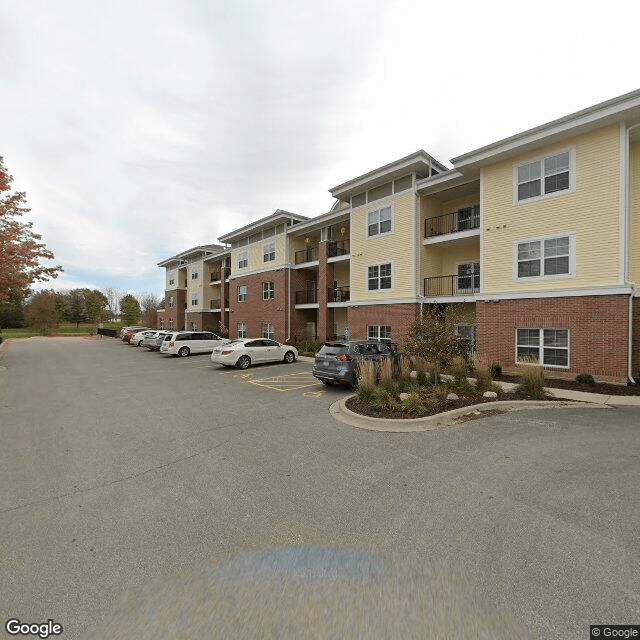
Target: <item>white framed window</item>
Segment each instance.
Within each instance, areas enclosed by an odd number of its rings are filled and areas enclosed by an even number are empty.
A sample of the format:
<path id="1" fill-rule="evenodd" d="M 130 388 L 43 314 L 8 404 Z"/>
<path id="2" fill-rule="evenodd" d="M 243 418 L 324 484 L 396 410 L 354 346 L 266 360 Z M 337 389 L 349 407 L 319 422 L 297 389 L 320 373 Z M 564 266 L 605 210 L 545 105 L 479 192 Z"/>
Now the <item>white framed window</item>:
<path id="1" fill-rule="evenodd" d="M 169 308 L 171 308 L 175 307 L 175 301 L 173 296 L 170 296 L 169 301 Z"/>
<path id="2" fill-rule="evenodd" d="M 243 251 L 238 254 L 238 269 L 248 268 L 248 253 L 247 251 Z"/>
<path id="3" fill-rule="evenodd" d="M 543 157 L 514 166 L 514 203 L 534 200 L 564 192 L 570 192 L 575 190 L 575 173 L 574 150 L 570 149 L 557 154 Z"/>
<path id="4" fill-rule="evenodd" d="M 248 297 L 248 286 L 246 285 L 240 285 L 242 286 L 238 286 L 237 293 L 237 298 L 238 302 L 243 302 L 247 301 Z"/>
<path id="5" fill-rule="evenodd" d="M 192 331 L 196 331 L 198 330 L 196 322 L 191 322 L 191 329 Z"/>
<path id="6" fill-rule="evenodd" d="M 376 340 L 380 341 L 385 340 L 391 340 L 391 326 L 385 325 L 371 325 L 367 327 L 367 336 L 369 340 Z"/>
<path id="7" fill-rule="evenodd" d="M 160 318 L 160 327 L 159 327 L 161 330 L 164 329 L 164 319 L 162 318 Z"/>
<path id="8" fill-rule="evenodd" d="M 269 300 L 275 298 L 275 282 L 262 282 L 263 294 L 263 300 Z"/>
<path id="9" fill-rule="evenodd" d="M 393 222 L 392 209 L 391 205 L 389 205 L 379 209 L 369 212 L 367 216 L 367 237 L 370 238 L 392 233 L 393 229 Z"/>
<path id="10" fill-rule="evenodd" d="M 266 323 L 262 322 L 262 338 L 275 339 L 275 326 L 271 323 Z"/>
<path id="11" fill-rule="evenodd" d="M 517 328 L 516 333 L 516 363 L 527 359 L 545 366 L 565 368 L 569 368 L 569 329 L 559 329 Z"/>
<path id="12" fill-rule="evenodd" d="M 275 260 L 275 241 L 267 244 L 263 245 L 263 262 L 269 262 Z"/>
<path id="13" fill-rule="evenodd" d="M 237 337 L 240 338 L 247 338 L 248 336 L 248 332 L 247 323 L 245 322 L 238 322 L 237 325 Z"/>
<path id="14" fill-rule="evenodd" d="M 566 234 L 524 239 L 514 243 L 514 280 L 534 279 L 538 278 L 545 279 L 552 279 L 566 277 L 573 277 L 575 273 L 575 231 Z"/>
<path id="15" fill-rule="evenodd" d="M 382 263 L 380 264 L 370 265 L 367 269 L 367 287 L 369 291 L 380 290 L 388 290 L 392 288 L 392 263 Z"/>
<path id="16" fill-rule="evenodd" d="M 198 273 L 199 272 L 195 271 L 191 273 L 191 279 L 194 280 L 198 279 Z"/>
<path id="17" fill-rule="evenodd" d="M 457 210 L 455 218 L 455 229 L 457 232 L 478 229 L 480 225 L 480 207 L 479 204 L 461 208 Z"/>
<path id="18" fill-rule="evenodd" d="M 479 261 L 470 261 L 470 262 L 457 263 L 456 289 L 455 289 L 457 294 L 472 293 L 479 292 L 480 288 L 480 265 Z"/>
<path id="19" fill-rule="evenodd" d="M 197 306 L 198 304 L 198 295 L 196 294 L 192 294 L 191 301 L 191 306 Z"/>
<path id="20" fill-rule="evenodd" d="M 169 280 L 169 285 L 174 285 L 175 281 L 175 279 L 173 278 Z"/>
<path id="21" fill-rule="evenodd" d="M 468 324 L 456 324 L 454 330 L 455 330 L 455 334 L 460 340 L 464 342 L 468 352 L 472 356 L 476 350 L 476 326 Z"/>
<path id="22" fill-rule="evenodd" d="M 168 324 L 168 329 L 171 330 L 174 328 L 174 323 L 173 319 L 169 319 Z"/>

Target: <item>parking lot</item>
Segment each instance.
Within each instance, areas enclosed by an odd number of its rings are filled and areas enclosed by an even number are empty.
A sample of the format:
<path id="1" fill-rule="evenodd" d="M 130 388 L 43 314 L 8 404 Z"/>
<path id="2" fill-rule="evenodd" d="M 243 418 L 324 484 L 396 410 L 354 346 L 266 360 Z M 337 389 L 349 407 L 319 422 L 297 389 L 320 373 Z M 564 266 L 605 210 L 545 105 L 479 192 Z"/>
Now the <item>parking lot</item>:
<path id="1" fill-rule="evenodd" d="M 640 543 L 639 506 L 640 416 L 637 409 L 531 411 L 507 414 L 430 432 L 409 434 L 376 433 L 348 427 L 331 419 L 329 405 L 351 392 L 315 382 L 309 362 L 257 366 L 244 371 L 213 366 L 207 355 L 173 358 L 131 347 L 115 339 L 41 339 L 11 342 L 0 357 L 0 421 L 3 445 L 0 451 L 0 604 L 0 615 L 30 623 L 53 619 L 65 626 L 62 638 L 385 637 L 589 638 L 589 624 L 640 622 Z"/>

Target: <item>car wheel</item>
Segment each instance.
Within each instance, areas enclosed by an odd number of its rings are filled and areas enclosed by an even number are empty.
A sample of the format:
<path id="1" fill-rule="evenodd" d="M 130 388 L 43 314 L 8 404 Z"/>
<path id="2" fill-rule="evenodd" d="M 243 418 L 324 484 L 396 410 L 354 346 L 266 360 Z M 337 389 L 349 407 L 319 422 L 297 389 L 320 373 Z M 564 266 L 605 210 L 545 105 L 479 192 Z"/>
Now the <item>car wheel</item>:
<path id="1" fill-rule="evenodd" d="M 288 364 L 292 364 L 295 360 L 295 356 L 294 352 L 290 351 L 287 351 L 284 356 L 284 362 Z"/>
<path id="2" fill-rule="evenodd" d="M 141 340 L 139 341 L 138 341 L 137 345 L 139 348 L 142 344 L 142 340 Z"/>
<path id="3" fill-rule="evenodd" d="M 248 356 L 244 355 L 245 356 L 240 357 L 236 364 L 236 366 L 240 369 L 246 369 L 250 366 L 251 362 L 251 360 Z"/>
<path id="4" fill-rule="evenodd" d="M 182 357 L 186 357 L 190 355 L 190 351 L 188 347 L 183 347 L 178 350 L 178 356 Z"/>

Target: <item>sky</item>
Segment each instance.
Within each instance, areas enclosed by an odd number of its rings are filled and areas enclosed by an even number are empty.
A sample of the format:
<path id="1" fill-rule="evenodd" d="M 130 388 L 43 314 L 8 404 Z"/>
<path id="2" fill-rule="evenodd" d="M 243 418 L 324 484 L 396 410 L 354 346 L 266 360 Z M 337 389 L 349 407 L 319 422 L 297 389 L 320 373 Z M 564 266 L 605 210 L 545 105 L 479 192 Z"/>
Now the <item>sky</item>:
<path id="1" fill-rule="evenodd" d="M 328 189 L 422 148 L 448 167 L 450 158 L 640 87 L 636 30 L 640 8 L 634 0 L 601 4 L 556 0 L 530 3 L 404 0 L 244 1 L 196 0 L 0 0 L 0 155 L 14 179 L 13 189 L 26 192 L 34 226 L 65 271 L 59 278 L 34 288 L 114 287 L 128 292 L 164 294 L 164 271 L 156 263 L 193 246 L 217 242 L 217 237 L 281 209 L 312 217 L 328 212 L 333 203 Z"/>

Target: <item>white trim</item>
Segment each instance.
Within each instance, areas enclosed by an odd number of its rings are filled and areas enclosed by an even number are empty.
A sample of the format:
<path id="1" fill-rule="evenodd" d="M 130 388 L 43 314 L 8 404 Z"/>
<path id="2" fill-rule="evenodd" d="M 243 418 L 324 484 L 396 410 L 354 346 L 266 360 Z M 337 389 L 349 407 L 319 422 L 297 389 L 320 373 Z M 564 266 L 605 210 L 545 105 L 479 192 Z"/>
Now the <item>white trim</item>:
<path id="1" fill-rule="evenodd" d="M 414 220 L 413 230 L 414 238 L 413 236 L 412 267 L 414 276 L 413 283 L 413 293 L 417 295 L 420 291 L 420 261 L 419 261 L 421 242 L 421 229 L 422 225 L 419 210 L 419 200 L 415 188 L 415 172 L 412 176 L 413 213 L 413 222 Z"/>
<path id="2" fill-rule="evenodd" d="M 571 336 L 571 330 L 567 327 L 524 327 L 520 326 L 515 328 L 515 364 L 521 366 L 527 365 L 518 360 L 518 330 L 537 330 L 539 337 L 538 351 L 539 353 L 539 360 L 536 364 L 544 368 L 548 368 L 568 370 L 571 366 L 571 354 L 570 350 Z M 546 364 L 543 362 L 544 354 L 544 330 L 563 331 L 567 331 L 567 365 L 558 365 Z M 564 349 L 564 347 L 551 347 L 554 348 Z M 524 347 L 528 345 L 519 345 Z"/>
<path id="3" fill-rule="evenodd" d="M 351 307 L 370 306 L 390 305 L 397 304 L 418 304 L 422 301 L 427 301 L 423 298 L 413 297 L 411 298 L 398 298 L 380 299 L 372 300 L 368 299 L 364 300 L 351 300 L 343 306 Z"/>
<path id="4" fill-rule="evenodd" d="M 480 237 L 481 233 L 480 228 L 457 232 L 447 233 L 440 235 L 433 236 L 423 239 L 422 244 L 426 246 L 427 245 L 443 244 L 446 243 L 474 237 Z"/>
<path id="5" fill-rule="evenodd" d="M 570 232 L 555 233 L 542 236 L 523 238 L 514 241 L 513 246 L 513 274 L 513 281 L 520 283 L 562 279 L 570 279 L 576 277 L 576 252 L 575 248 L 576 236 L 576 231 L 568 231 Z M 518 245 L 529 242 L 541 242 L 541 250 L 540 263 L 542 272 L 544 260 L 544 241 L 564 237 L 569 237 L 569 273 L 565 274 L 556 274 L 520 277 L 518 275 Z"/>
<path id="6" fill-rule="evenodd" d="M 383 204 L 365 212 L 365 240 L 370 240 L 393 235 L 395 232 L 395 209 L 394 204 L 391 200 L 388 204 Z M 391 227 L 390 231 L 381 233 L 382 232 L 369 236 L 369 215 L 380 211 L 387 208 L 390 208 L 391 213 L 390 217 Z M 378 217 L 378 225 L 380 225 L 379 215 Z"/>
<path id="7" fill-rule="evenodd" d="M 513 206 L 520 206 L 575 192 L 577 188 L 576 169 L 576 145 L 572 145 L 568 147 L 565 147 L 520 161 L 512 165 L 513 179 Z M 542 193 L 544 184 L 544 160 L 569 152 L 569 188 L 548 193 Z M 518 168 L 536 162 L 540 162 L 540 168 L 541 193 L 539 196 L 528 198 L 521 200 L 518 199 Z"/>
<path id="8" fill-rule="evenodd" d="M 377 294 L 390 292 L 394 291 L 395 285 L 395 266 L 393 260 L 386 260 L 369 263 L 365 267 L 365 291 L 369 294 Z M 391 287 L 382 289 L 381 288 L 370 290 L 369 285 L 368 268 L 378 266 L 378 267 L 389 264 L 391 268 Z M 378 283 L 380 283 L 381 276 L 379 275 L 380 271 L 378 269 Z"/>
<path id="9" fill-rule="evenodd" d="M 319 260 L 316 260 L 308 262 L 295 264 L 290 268 L 297 269 L 305 269 L 314 266 L 319 266 Z"/>
<path id="10" fill-rule="evenodd" d="M 619 128 L 619 272 L 618 281 L 620 285 L 628 281 L 628 246 L 627 244 L 629 219 L 628 221 L 627 188 L 629 176 L 628 171 L 629 156 L 628 135 L 627 127 L 625 122 L 621 122 Z"/>
<path id="11" fill-rule="evenodd" d="M 476 296 L 475 300 L 479 302 L 518 299 L 525 299 L 529 298 L 533 299 L 565 297 L 579 297 L 609 295 L 630 295 L 633 288 L 629 285 L 623 285 L 621 286 L 613 286 L 595 287 L 579 289 L 568 288 L 564 290 L 522 291 L 518 291 L 503 293 L 488 294 L 484 293 L 480 296 Z"/>
<path id="12" fill-rule="evenodd" d="M 277 255 L 277 241 L 270 241 L 262 244 L 262 264 L 268 264 L 276 261 Z M 265 249 L 269 248 L 273 245 L 273 258 L 266 261 L 264 256 L 271 255 L 271 251 L 265 253 Z"/>
<path id="13" fill-rule="evenodd" d="M 481 267 L 484 263 L 484 168 L 480 168 L 480 204 L 479 202 L 480 209 L 480 266 L 480 293 L 484 292 L 484 269 Z"/>

